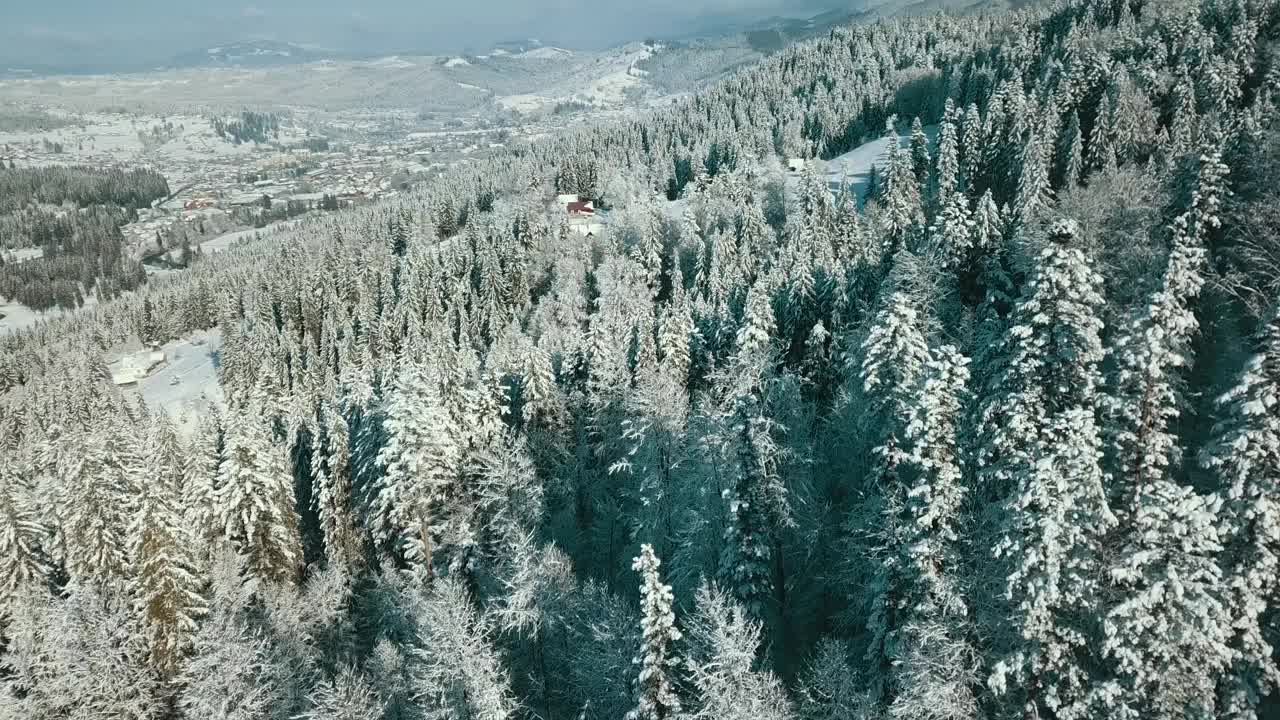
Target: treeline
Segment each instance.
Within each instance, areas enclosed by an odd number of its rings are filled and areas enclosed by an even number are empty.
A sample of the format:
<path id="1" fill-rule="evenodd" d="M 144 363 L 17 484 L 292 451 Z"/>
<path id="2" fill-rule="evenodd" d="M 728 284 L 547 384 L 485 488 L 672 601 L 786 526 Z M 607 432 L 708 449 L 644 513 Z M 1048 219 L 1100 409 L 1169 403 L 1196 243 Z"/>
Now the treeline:
<path id="1" fill-rule="evenodd" d="M 239 118 L 230 120 L 219 117 L 215 117 L 212 121 L 213 129 L 219 136 L 229 140 L 237 145 L 247 142 L 264 143 L 279 136 L 279 118 L 273 113 L 267 112 L 263 113 L 245 110 L 241 112 Z"/>
<path id="2" fill-rule="evenodd" d="M 34 204 L 57 205 L 69 203 L 81 208 L 97 205 L 113 205 L 125 208 L 148 208 L 153 201 L 169 196 L 170 191 L 167 181 L 159 172 L 147 168 L 125 169 L 114 168 L 106 169 L 77 166 L 55 166 L 35 168 L 0 168 L 0 214 L 7 214 Z"/>
<path id="3" fill-rule="evenodd" d="M 19 232 L 43 252 L 41 256 L 10 264 L 0 264 L 0 296 L 11 299 L 38 311 L 54 308 L 71 309 L 82 306 L 85 294 L 95 293 L 100 300 L 110 299 L 145 282 L 144 268 L 127 251 L 120 227 L 128 220 L 129 212 L 110 206 L 96 206 L 62 214 L 47 213 L 41 210 L 0 217 L 0 237 Z"/>
<path id="4" fill-rule="evenodd" d="M 141 264 L 132 258 L 119 227 L 136 219 L 136 210 L 170 194 L 167 182 L 160 173 L 147 169 L 124 170 L 81 167 L 50 167 L 0 170 L 0 248 L 40 248 L 41 257 L 0 266 L 0 295 L 37 310 L 80 307 L 87 294 L 94 293 L 101 299 L 109 299 L 146 281 Z"/>
<path id="5" fill-rule="evenodd" d="M 69 118 L 56 116 L 42 110 L 32 109 L 14 108 L 0 109 L 0 131 L 17 133 L 26 132 L 46 132 L 76 124 L 80 121 L 73 117 Z"/>

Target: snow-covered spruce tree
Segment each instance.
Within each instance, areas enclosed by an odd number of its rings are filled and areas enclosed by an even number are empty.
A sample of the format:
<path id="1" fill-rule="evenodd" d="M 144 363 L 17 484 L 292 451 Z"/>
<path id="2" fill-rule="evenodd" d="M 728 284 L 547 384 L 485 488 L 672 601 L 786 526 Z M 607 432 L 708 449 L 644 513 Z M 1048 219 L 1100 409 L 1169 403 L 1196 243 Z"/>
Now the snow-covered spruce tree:
<path id="1" fill-rule="evenodd" d="M 129 621 L 127 597 L 95 582 L 66 588 L 61 598 L 52 597 L 43 588 L 33 588 L 19 596 L 7 617 L 6 644 L 0 663 L 5 672 L 0 684 L 0 717 L 28 720 L 59 720 L 63 718 L 108 718 L 123 720 L 157 720 L 164 716 L 160 683 L 146 664 L 147 644 Z"/>
<path id="2" fill-rule="evenodd" d="M 489 620 L 475 609 L 464 587 L 453 578 L 443 578 L 433 582 L 427 596 L 422 599 L 418 618 L 421 649 L 417 651 L 419 663 L 415 679 L 417 693 L 429 716 L 450 720 L 507 720 L 516 716 L 519 706 L 511 690 L 508 674 L 493 643 L 493 629 Z"/>
<path id="3" fill-rule="evenodd" d="M 878 535 L 877 553 L 884 553 L 884 560 L 875 567 L 874 581 L 868 592 L 871 605 L 867 625 L 871 637 L 866 657 L 873 667 L 872 677 L 873 693 L 878 702 L 888 703 L 893 693 L 892 665 L 900 622 L 899 611 L 908 604 L 904 572 L 897 549 L 906 543 L 903 509 L 908 488 L 903 475 L 907 451 L 906 432 L 908 409 L 917 402 L 915 394 L 930 354 L 916 298 L 910 291 L 896 290 L 885 298 L 862 345 L 861 386 L 867 404 L 862 418 L 864 441 L 870 453 L 868 473 L 863 489 L 870 501 L 851 520 L 855 536 L 866 534 Z"/>
<path id="4" fill-rule="evenodd" d="M 893 665 L 893 697 L 887 713 L 892 718 L 964 719 L 977 717 L 976 677 L 977 653 L 966 638 L 971 624 L 959 567 L 960 514 L 967 490 L 959 446 L 958 427 L 966 400 L 968 378 L 967 360 L 952 346 L 940 346 L 934 353 L 909 412 L 904 438 L 908 447 L 903 475 L 908 488 L 904 502 L 903 535 L 905 542 L 899 549 L 903 587 Z"/>
<path id="5" fill-rule="evenodd" d="M 32 490 L 23 482 L 17 459 L 6 453 L 0 455 L 0 616 L 11 599 L 15 597 L 24 585 L 35 582 L 46 576 L 50 569 L 42 545 L 48 533 L 31 495 Z"/>
<path id="6" fill-rule="evenodd" d="M 1088 144 L 1087 169 L 1091 171 L 1100 170 L 1116 163 L 1116 156 L 1111 131 L 1112 111 L 1108 93 L 1104 92 L 1099 103 L 1095 120 Z"/>
<path id="7" fill-rule="evenodd" d="M 197 548 L 200 566 L 205 568 L 223 530 L 218 510 L 218 485 L 220 461 L 223 450 L 224 433 L 221 414 L 215 410 L 203 418 L 190 441 L 184 462 L 182 487 L 187 496 L 186 507 L 186 520 Z"/>
<path id="8" fill-rule="evenodd" d="M 717 412 L 724 427 L 723 445 L 733 464 L 731 486 L 723 491 L 728 513 L 719 569 L 721 583 L 758 618 L 764 617 L 773 600 L 772 564 L 775 535 L 790 519 L 786 490 L 778 473 L 779 448 L 774 435 L 780 430 L 767 412 L 765 394 L 774 375 L 771 336 L 775 327 L 767 284 L 761 281 L 749 291 L 745 316 L 737 335 L 737 347 L 720 382 L 723 407 Z"/>
<path id="9" fill-rule="evenodd" d="M 1116 343 L 1114 387 L 1107 402 L 1106 428 L 1115 499 L 1121 513 L 1137 505 L 1135 498 L 1149 482 L 1172 476 L 1183 453 L 1173 432 L 1185 404 L 1182 391 L 1184 376 L 1192 366 L 1191 346 L 1200 328 L 1195 310 L 1208 270 L 1207 248 L 1211 233 L 1222 224 L 1219 217 L 1227 170 L 1218 151 L 1202 154 L 1187 210 L 1172 222 L 1172 245 L 1161 284 L 1138 319 Z"/>
<path id="10" fill-rule="evenodd" d="M 941 261 L 945 268 L 958 275 L 962 283 L 973 278 L 972 267 L 979 258 L 975 251 L 974 234 L 974 222 L 967 199 L 963 193 L 952 192 L 941 207 L 931 230 L 932 236 L 932 250 Z M 961 290 L 968 290 L 967 286 Z"/>
<path id="11" fill-rule="evenodd" d="M 186 717 L 201 717 L 216 720 L 257 720 L 271 716 L 271 709 L 277 705 L 281 691 L 274 681 L 277 673 L 271 666 L 268 642 L 261 633 L 248 628 L 240 622 L 233 611 L 215 606 L 214 616 L 204 623 L 195 639 L 193 657 L 184 666 L 178 680 L 181 691 L 177 704 Z"/>
<path id="12" fill-rule="evenodd" d="M 1070 189 L 1076 187 L 1081 180 L 1084 167 L 1082 134 L 1078 112 L 1073 110 L 1070 114 L 1060 136 L 1057 151 L 1057 161 L 1055 165 L 1058 175 L 1055 187 Z"/>
<path id="13" fill-rule="evenodd" d="M 796 717 L 802 720 L 872 720 L 879 717 L 879 711 L 860 685 L 854 668 L 849 662 L 849 648 L 842 642 L 829 638 L 821 642 L 806 665 L 799 682 Z"/>
<path id="14" fill-rule="evenodd" d="M 324 541 L 325 555 L 331 560 L 350 566 L 360 563 L 362 551 L 362 536 L 351 508 L 352 488 L 349 425 L 338 408 L 325 404 L 317 412 L 316 448 L 313 452 L 310 471 L 314 490 L 313 504 L 318 514 Z"/>
<path id="15" fill-rule="evenodd" d="M 625 472 L 639 476 L 635 487 L 638 497 L 637 507 L 629 521 L 633 528 L 633 536 L 642 540 L 649 540 L 663 552 L 670 552 L 674 540 L 673 519 L 677 512 L 676 504 L 680 473 L 690 454 L 687 428 L 689 412 L 689 399 L 684 384 L 655 364 L 637 371 L 636 386 L 625 402 L 626 417 L 621 421 L 621 439 L 630 446 L 625 456 L 610 467 L 610 473 Z"/>
<path id="16" fill-rule="evenodd" d="M 1212 713 L 1215 677 L 1229 660 L 1227 618 L 1216 555 L 1221 549 L 1218 526 L 1219 498 L 1204 498 L 1178 483 L 1174 474 L 1183 453 L 1173 428 L 1184 402 L 1182 374 L 1192 365 L 1191 346 L 1199 326 L 1193 308 L 1203 283 L 1207 263 L 1203 235 L 1190 226 L 1195 216 L 1191 211 L 1175 220 L 1173 246 L 1161 285 L 1133 331 L 1118 343 L 1115 389 L 1108 401 L 1107 433 L 1116 508 L 1122 522 L 1117 531 L 1119 547 L 1109 573 L 1115 597 L 1104 621 L 1103 653 L 1112 661 L 1115 677 L 1094 692 L 1102 709 L 1115 716 L 1181 717 L 1188 712 Z"/>
<path id="17" fill-rule="evenodd" d="M 199 619 L 206 609 L 197 568 L 196 540 L 187 522 L 184 504 L 186 497 L 183 485 L 182 448 L 166 415 L 153 421 L 141 475 L 133 483 L 135 490 L 131 502 L 131 516 L 127 534 L 127 552 L 134 574 L 129 578 L 128 586 L 135 618 L 147 640 L 149 663 L 161 677 L 172 677 L 177 670 L 181 656 L 188 650 Z"/>
<path id="18" fill-rule="evenodd" d="M 881 213 L 880 218 L 881 231 L 885 239 L 887 255 L 892 256 L 905 242 L 912 233 L 925 225 L 920 185 L 913 169 L 911 156 L 899 146 L 895 116 L 886 120 L 886 134 L 889 139 L 887 155 L 880 190 Z"/>
<path id="19" fill-rule="evenodd" d="M 714 586 L 704 584 L 696 594 L 697 610 L 690 624 L 690 637 L 694 650 L 686 661 L 691 683 L 697 692 L 698 702 L 690 717 L 696 720 L 789 720 L 795 715 L 781 681 L 770 672 L 757 669 L 757 655 L 760 649 L 761 625 L 725 593 Z"/>
<path id="20" fill-rule="evenodd" d="M 939 207 L 946 207 L 950 202 L 953 194 L 962 190 L 960 172 L 959 144 L 957 123 L 958 117 L 952 99 L 948 97 L 945 104 L 944 118 L 939 131 L 937 162 L 937 203 Z"/>
<path id="21" fill-rule="evenodd" d="M 1032 135 L 1024 150 L 1016 197 L 1014 203 L 1016 222 L 1019 226 L 1030 221 L 1043 209 L 1049 207 L 1053 199 L 1051 180 L 1052 152 L 1050 129 Z"/>
<path id="22" fill-rule="evenodd" d="M 344 667 L 331 679 L 323 682 L 315 687 L 309 696 L 309 708 L 299 716 L 299 720 L 384 720 L 385 709 L 376 689 L 368 677 L 353 667 Z"/>
<path id="23" fill-rule="evenodd" d="M 59 481 L 67 494 L 64 524 L 61 533 L 67 569 L 77 581 L 112 583 L 122 580 L 127 572 L 127 563 L 125 542 L 128 469 L 112 449 L 118 443 L 107 434 L 124 432 L 125 428 L 113 426 L 90 432 L 84 436 L 78 452 L 66 452 L 58 461 Z"/>
<path id="24" fill-rule="evenodd" d="M 922 192 L 929 184 L 931 161 L 928 137 L 924 131 L 921 119 L 917 116 L 913 120 L 909 142 L 911 165 L 917 181 L 918 187 Z"/>
<path id="25" fill-rule="evenodd" d="M 674 646 L 682 637 L 676 626 L 671 587 L 662 582 L 659 572 L 661 561 L 655 556 L 651 545 L 641 545 L 641 553 L 635 560 L 632 568 L 643 576 L 640 587 L 642 618 L 642 637 L 641 654 L 633 662 L 640 667 L 636 682 L 636 708 L 627 715 L 628 720 L 664 720 L 681 716 L 681 704 L 669 675 L 678 662 Z"/>
<path id="26" fill-rule="evenodd" d="M 1204 465 L 1218 477 L 1224 498 L 1221 564 L 1225 576 L 1231 632 L 1231 662 L 1218 687 L 1220 717 L 1236 720 L 1257 720 L 1263 699 L 1280 685 L 1280 668 L 1275 659 L 1276 635 L 1270 619 L 1273 603 L 1280 586 L 1280 311 L 1276 311 L 1263 327 L 1258 338 L 1257 353 L 1249 360 L 1236 386 L 1222 397 L 1220 419 L 1214 430 L 1214 438 L 1204 456 Z"/>
<path id="27" fill-rule="evenodd" d="M 442 521 L 440 515 L 446 495 L 456 484 L 462 461 L 461 437 L 444 402 L 438 379 L 414 364 L 406 364 L 400 369 L 388 408 L 385 424 L 388 440 L 378 456 L 378 464 L 385 470 L 373 504 L 376 520 L 374 537 L 397 552 L 407 562 L 429 575 L 433 572 L 434 534 Z"/>
<path id="28" fill-rule="evenodd" d="M 226 539 L 238 553 L 245 557 L 249 572 L 259 580 L 289 583 L 295 582 L 301 565 L 302 553 L 293 479 L 284 450 L 274 441 L 271 429 L 257 413 L 254 405 L 244 409 L 230 411 L 226 420 L 226 438 L 217 481 L 217 523 Z"/>
<path id="29" fill-rule="evenodd" d="M 1106 426 L 1116 509 L 1122 515 L 1137 506 L 1136 498 L 1149 483 L 1169 478 L 1182 454 L 1173 430 L 1182 407 L 1182 376 L 1191 366 L 1190 346 L 1199 328 L 1193 307 L 1203 285 L 1207 259 L 1203 242 L 1189 233 L 1186 215 L 1175 220 L 1173 245 L 1161 286 L 1133 328 L 1117 342 L 1115 388 L 1107 400 Z"/>
<path id="30" fill-rule="evenodd" d="M 1004 340 L 1001 374 L 987 391 L 980 421 L 979 472 L 986 491 L 1004 499 L 1001 506 L 1003 531 L 995 553 L 1006 565 L 1006 590 L 1012 618 L 1008 655 L 995 665 L 988 684 L 997 695 L 1010 695 L 1031 714 L 1050 713 L 1063 720 L 1087 716 L 1083 703 L 1096 646 L 1101 541 L 1116 522 L 1106 500 L 1097 415 L 1102 349 L 1100 338 L 1101 279 L 1091 267 L 1077 239 L 1078 227 L 1072 220 L 1056 221 Z"/>
<path id="31" fill-rule="evenodd" d="M 1139 492 L 1126 524 L 1127 537 L 1109 574 L 1118 600 L 1105 614 L 1102 652 L 1113 663 L 1115 678 L 1095 686 L 1092 699 L 1097 711 L 1116 718 L 1169 718 L 1208 717 L 1215 711 L 1214 689 L 1222 669 L 1230 660 L 1228 616 L 1222 596 L 1223 583 L 1216 557 L 1220 549 L 1218 519 L 1221 499 L 1200 496 L 1192 489 L 1162 478 L 1150 481 Z"/>
<path id="32" fill-rule="evenodd" d="M 541 347 L 529 340 L 522 344 L 522 358 L 521 369 L 523 400 L 522 420 L 525 425 L 540 424 L 549 428 L 560 428 L 565 420 L 566 411 L 560 388 L 556 385 L 555 374 L 551 355 Z"/>

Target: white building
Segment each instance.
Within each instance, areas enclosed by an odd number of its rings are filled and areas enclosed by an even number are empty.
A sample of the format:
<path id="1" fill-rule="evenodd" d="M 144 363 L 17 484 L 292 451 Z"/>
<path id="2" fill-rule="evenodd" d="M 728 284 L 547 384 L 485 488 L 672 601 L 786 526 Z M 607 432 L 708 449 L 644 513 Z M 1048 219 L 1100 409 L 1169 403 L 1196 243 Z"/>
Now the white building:
<path id="1" fill-rule="evenodd" d="M 597 217 L 590 215 L 580 215 L 570 217 L 568 221 L 570 230 L 581 236 L 585 237 L 598 236 L 604 230 L 605 224 Z"/>
<path id="2" fill-rule="evenodd" d="M 112 379 L 114 384 L 118 386 L 133 385 L 149 376 L 154 369 L 165 361 L 165 352 L 158 350 L 149 350 L 122 357 L 119 367 L 112 369 Z"/>

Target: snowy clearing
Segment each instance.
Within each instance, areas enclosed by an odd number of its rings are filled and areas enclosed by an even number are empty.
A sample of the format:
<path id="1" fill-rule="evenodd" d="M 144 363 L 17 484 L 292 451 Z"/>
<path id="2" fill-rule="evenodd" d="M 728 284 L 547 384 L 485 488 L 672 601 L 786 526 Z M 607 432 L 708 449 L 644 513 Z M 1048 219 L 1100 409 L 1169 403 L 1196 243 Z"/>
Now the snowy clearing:
<path id="1" fill-rule="evenodd" d="M 261 228 L 253 228 L 226 233 L 212 239 L 199 244 L 200 251 L 207 254 L 221 252 L 247 241 L 254 239 L 268 236 L 278 231 L 289 229 L 297 225 L 298 220 L 288 220 Z"/>
<path id="2" fill-rule="evenodd" d="M 32 259 L 38 258 L 42 256 L 43 252 L 42 248 L 19 248 L 14 250 L 0 251 L 0 256 L 4 257 L 6 262 L 20 263 Z"/>
<path id="3" fill-rule="evenodd" d="M 520 94 L 499 97 L 494 100 L 502 108 L 523 113 L 535 112 L 549 105 L 556 103 L 556 99 L 534 94 Z"/>
<path id="4" fill-rule="evenodd" d="M 163 365 L 133 387 L 139 393 L 149 409 L 153 411 L 162 410 L 169 415 L 181 433 L 188 437 L 194 434 L 200 420 L 215 407 L 222 408 L 224 400 L 221 388 L 217 381 L 218 354 L 221 347 L 221 330 L 215 329 L 210 331 L 198 332 L 188 338 L 167 343 L 162 348 L 166 358 Z"/>
<path id="5" fill-rule="evenodd" d="M 866 143 L 844 154 L 826 161 L 818 161 L 819 172 L 825 177 L 829 187 L 836 191 L 842 183 L 849 188 L 850 193 L 861 198 L 866 191 L 872 166 L 883 169 L 891 143 L 895 138 L 900 148 L 908 148 L 910 140 L 910 129 L 899 133 L 896 138 L 884 137 Z M 924 129 L 930 143 L 930 153 L 936 152 L 937 126 L 929 126 Z M 789 173 L 787 183 L 788 190 L 793 191 L 797 188 L 801 177 L 799 173 Z"/>
<path id="6" fill-rule="evenodd" d="M 79 309 L 71 310 L 54 309 L 46 311 L 36 311 L 24 305 L 0 297 L 0 336 L 30 327 L 41 321 L 54 319 L 77 312 Z M 89 307 L 97 303 L 97 297 L 90 296 L 85 298 L 85 307 Z"/>

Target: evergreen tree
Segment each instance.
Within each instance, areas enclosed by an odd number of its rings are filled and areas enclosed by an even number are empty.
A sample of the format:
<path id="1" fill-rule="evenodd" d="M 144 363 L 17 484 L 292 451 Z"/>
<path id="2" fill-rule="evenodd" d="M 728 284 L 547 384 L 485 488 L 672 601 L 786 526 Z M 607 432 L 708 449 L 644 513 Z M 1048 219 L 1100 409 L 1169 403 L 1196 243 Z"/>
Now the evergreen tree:
<path id="1" fill-rule="evenodd" d="M 388 438 L 387 443 L 378 456 L 378 464 L 385 472 L 373 504 L 377 520 L 375 536 L 429 576 L 433 571 L 435 536 L 444 524 L 443 511 L 446 499 L 456 485 L 462 460 L 459 431 L 455 426 L 442 397 L 439 382 L 415 365 L 409 364 L 401 368 L 387 413 L 385 425 Z"/>
<path id="2" fill-rule="evenodd" d="M 914 230 L 924 225 L 924 216 L 921 195 L 921 187 L 913 169 L 911 157 L 900 148 L 895 126 L 896 117 L 891 117 L 886 123 L 886 131 L 889 138 L 886 165 L 881 182 L 880 199 L 882 205 L 881 230 L 885 237 L 887 255 L 892 256 Z"/>
<path id="3" fill-rule="evenodd" d="M 1115 522 L 1105 495 L 1097 411 L 1102 349 L 1100 338 L 1101 279 L 1092 269 L 1079 244 L 1077 224 L 1066 220 L 1056 222 L 1004 340 L 1003 370 L 986 401 L 981 427 L 980 471 L 989 491 L 1004 497 L 1004 536 L 995 551 L 1007 564 L 1007 592 L 1013 613 L 1014 633 L 1010 655 L 995 666 L 988 684 L 1000 696 L 1014 691 L 1015 682 L 1028 713 L 1052 713 L 1059 718 L 1082 717 L 1093 648 L 1089 622 L 1098 615 L 1101 541 Z"/>
<path id="4" fill-rule="evenodd" d="M 924 131 L 920 118 L 918 116 L 914 118 L 909 141 L 911 164 L 917 183 L 917 187 L 923 191 L 929 184 L 931 161 L 928 138 Z"/>
<path id="5" fill-rule="evenodd" d="M 273 440 L 271 431 L 253 409 L 231 412 L 227 418 L 225 446 L 218 473 L 217 522 L 224 536 L 236 551 L 245 557 L 249 572 L 260 580 L 288 583 L 295 582 L 301 565 L 301 544 L 293 481 L 284 452 Z"/>
<path id="6" fill-rule="evenodd" d="M 200 579 L 196 574 L 195 539 L 187 524 L 183 504 L 183 486 L 182 450 L 167 418 L 161 415 L 151 431 L 142 475 L 135 484 L 128 534 L 128 556 L 137 573 L 129 582 L 135 616 L 148 640 L 150 665 L 163 677 L 173 677 L 182 654 L 188 650 L 204 607 Z"/>
<path id="7" fill-rule="evenodd" d="M 1222 559 L 1230 624 L 1231 663 L 1217 690 L 1223 717 L 1251 720 L 1259 717 L 1262 700 L 1280 684 L 1280 670 L 1274 656 L 1275 639 L 1269 618 L 1271 604 L 1280 578 L 1280 404 L 1280 313 L 1271 317 L 1259 332 L 1258 353 L 1251 358 L 1235 387 L 1221 399 L 1222 413 L 1204 463 L 1216 474 L 1224 491 Z"/>
<path id="8" fill-rule="evenodd" d="M 681 716 L 681 705 L 669 674 L 677 663 L 673 645 L 681 639 L 681 633 L 675 626 L 675 617 L 672 607 L 673 600 L 670 586 L 662 583 L 658 572 L 661 562 L 654 554 L 652 546 L 646 544 L 641 546 L 641 553 L 635 560 L 632 568 L 643 576 L 640 588 L 642 611 L 642 653 L 634 661 L 641 668 L 636 682 L 637 708 L 626 715 L 629 720 L 662 720 Z"/>
<path id="9" fill-rule="evenodd" d="M 899 625 L 893 651 L 893 696 L 887 712 L 890 718 L 975 718 L 979 715 L 975 689 L 977 654 L 966 638 L 971 619 L 963 591 L 959 564 L 960 518 L 966 492 L 957 428 L 963 410 L 968 379 L 967 360 L 952 346 L 942 346 L 936 350 L 910 409 L 904 437 L 910 447 L 905 459 L 908 489 L 903 504 L 903 544 L 897 551 L 903 579 L 898 611 Z"/>
<path id="10" fill-rule="evenodd" d="M 50 570 L 42 546 L 47 531 L 30 494 L 31 489 L 23 484 L 13 457 L 0 456 L 0 612 L 28 584 L 44 578 Z"/>
<path id="11" fill-rule="evenodd" d="M 316 687 L 309 697 L 310 708 L 300 716 L 300 720 L 383 720 L 385 710 L 375 688 L 368 678 L 353 668 L 344 668 L 330 680 Z"/>
<path id="12" fill-rule="evenodd" d="M 123 432 L 122 427 L 91 433 L 83 439 L 78 453 L 67 453 L 59 461 L 60 482 L 68 491 L 66 515 L 62 532 L 67 570 L 77 579 L 86 583 L 96 581 L 113 584 L 123 579 L 128 571 L 125 534 L 127 522 L 124 509 L 127 505 L 128 490 L 125 461 L 113 451 L 118 442 L 108 437 L 107 433 Z"/>
<path id="13" fill-rule="evenodd" d="M 776 533 L 790 522 L 786 491 L 778 474 L 779 449 L 775 437 L 780 430 L 775 420 L 766 413 L 765 396 L 773 374 L 773 352 L 769 341 L 775 327 L 767 289 L 759 282 L 749 293 L 744 321 L 737 334 L 737 348 L 723 381 L 726 408 L 722 412 L 725 429 L 725 444 L 734 465 L 733 482 L 724 492 L 728 512 L 720 568 L 721 581 L 757 617 L 763 617 L 772 603 L 773 586 L 771 564 Z"/>
<path id="14" fill-rule="evenodd" d="M 770 673 L 756 669 L 756 656 L 759 651 L 761 625 L 723 592 L 712 586 L 702 585 L 697 594 L 697 611 L 691 627 L 692 640 L 699 651 L 687 661 L 690 680 L 699 697 L 698 707 L 690 716 L 699 720 L 787 720 L 794 715 L 780 680 Z"/>
<path id="15" fill-rule="evenodd" d="M 0 660 L 6 672 L 0 683 L 0 713 L 7 717 L 43 720 L 62 718 L 120 718 L 126 720 L 152 720 L 162 717 L 161 685 L 145 664 L 146 648 L 142 637 L 131 631 L 126 599 L 107 588 L 99 589 L 93 585 L 68 587 L 63 598 L 55 599 L 40 588 L 20 597 L 6 619 L 6 646 Z"/>
<path id="16" fill-rule="evenodd" d="M 1054 186 L 1060 188 L 1073 188 L 1082 180 L 1083 166 L 1083 141 L 1079 116 L 1076 111 L 1072 111 L 1060 137 L 1058 150 L 1057 161 L 1055 165 L 1059 173 L 1058 180 Z"/>
<path id="17" fill-rule="evenodd" d="M 947 99 L 947 109 L 939 134 L 937 165 L 938 206 L 945 207 L 950 204 L 953 194 L 964 189 L 961 184 L 958 130 L 954 119 L 954 110 L 951 99 Z"/>
<path id="18" fill-rule="evenodd" d="M 493 629 L 490 622 L 473 608 L 465 589 L 454 579 L 443 579 L 434 583 L 419 609 L 420 637 L 422 648 L 418 653 L 419 665 L 415 678 L 418 693 L 430 715 L 435 717 L 482 720 L 506 720 L 517 715 L 518 706 L 510 688 L 510 679 L 492 642 Z"/>

